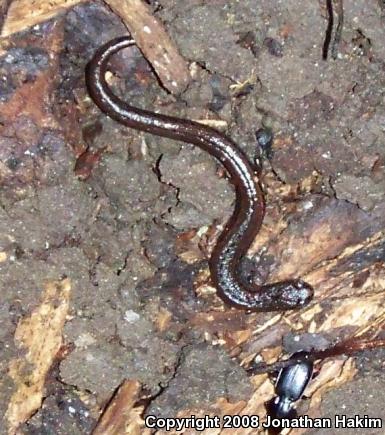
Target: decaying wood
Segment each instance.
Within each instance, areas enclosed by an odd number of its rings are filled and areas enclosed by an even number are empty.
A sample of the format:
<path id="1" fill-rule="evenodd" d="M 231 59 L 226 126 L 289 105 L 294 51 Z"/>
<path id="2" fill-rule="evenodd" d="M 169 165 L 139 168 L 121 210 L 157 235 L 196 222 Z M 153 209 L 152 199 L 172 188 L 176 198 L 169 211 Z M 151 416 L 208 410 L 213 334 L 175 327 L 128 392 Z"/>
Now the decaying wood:
<path id="1" fill-rule="evenodd" d="M 246 367 L 255 354 L 261 354 L 268 360 L 275 360 L 280 353 L 281 337 L 289 331 L 321 333 L 332 333 L 335 329 L 348 337 L 383 328 L 384 322 L 383 304 L 385 297 L 385 272 L 381 264 L 381 254 L 384 250 L 385 206 L 378 206 L 373 212 L 365 212 L 353 204 L 347 202 L 312 194 L 310 200 L 303 201 L 302 210 L 289 200 L 281 213 L 292 219 L 282 218 L 273 224 L 267 220 L 250 253 L 260 253 L 262 246 L 266 246 L 270 256 L 280 260 L 268 280 L 276 280 L 301 277 L 313 285 L 316 291 L 313 303 L 301 311 L 266 316 L 258 314 L 247 316 L 218 303 L 210 313 L 198 313 L 188 324 L 205 332 L 208 340 L 213 337 Z M 68 309 L 69 281 L 47 285 L 45 299 L 31 315 L 20 322 L 15 337 L 27 350 L 26 358 L 13 360 L 9 372 L 17 387 L 8 408 L 7 416 L 11 433 L 40 406 L 46 375 L 61 344 L 61 333 Z M 186 63 L 180 55 L 161 24 L 154 17 L 146 4 L 138 0 L 106 0 L 107 4 L 118 14 L 127 25 L 138 45 L 154 68 L 163 84 L 170 92 L 177 93 L 184 89 L 190 78 Z M 94 434 L 146 433 L 143 427 L 142 408 L 134 405 L 140 397 L 140 385 L 135 381 L 125 381 L 114 396 L 95 429 Z M 80 2 L 80 0 L 35 1 L 15 0 L 10 9 L 3 31 L 3 37 L 39 23 Z M 48 127 L 56 126 L 44 110 L 42 100 L 48 91 L 49 82 L 44 74 L 31 83 L 25 84 L 6 106 L 3 115 L 12 118 L 26 110 L 39 126 L 39 120 L 44 119 Z M 356 372 L 353 361 L 339 360 L 325 362 L 317 379 L 310 387 L 309 394 L 314 393 L 308 415 L 317 415 L 321 398 L 325 391 L 352 378 Z M 273 396 L 273 387 L 266 375 L 253 376 L 254 394 L 248 402 L 230 404 L 223 398 L 216 403 L 217 414 L 263 415 L 265 402 Z M 203 280 L 196 290 L 200 297 L 209 297 L 216 291 L 207 284 L 208 269 L 202 272 Z M 197 244 L 179 255 L 186 263 L 198 261 L 200 251 Z M 164 310 L 158 314 L 157 325 L 159 331 L 166 330 L 172 314 Z M 37 368 L 29 375 L 29 388 L 22 375 L 27 363 Z M 243 429 L 231 432 L 237 434 L 256 433 Z M 186 409 L 179 415 L 188 417 L 193 413 Z M 204 434 L 223 433 L 227 431 L 208 431 Z"/>
<path id="2" fill-rule="evenodd" d="M 50 19 L 79 3 L 84 2 L 84 0 L 51 0 L 48 2 L 44 0 L 13 0 L 8 12 L 2 31 L 1 36 L 6 37 L 21 31 Z"/>
<path id="3" fill-rule="evenodd" d="M 12 2 L 12 0 L 1 0 L 0 3 L 0 31 L 2 30 L 5 19 L 8 13 L 9 8 Z"/>
<path id="4" fill-rule="evenodd" d="M 265 318 L 260 314 L 250 315 L 245 324 L 235 315 L 233 321 L 228 314 L 228 327 L 232 331 L 219 335 L 219 339 L 233 356 L 237 356 L 243 366 L 247 366 L 255 354 L 263 355 L 266 362 L 275 362 L 280 353 L 282 336 L 291 331 L 326 334 L 343 340 L 352 337 L 364 337 L 383 330 L 385 323 L 383 308 L 385 297 L 385 271 L 378 263 L 384 245 L 384 207 L 380 206 L 371 212 L 364 212 L 355 205 L 331 198 L 313 196 L 312 204 L 307 213 L 299 204 L 287 206 L 286 212 L 292 216 L 290 223 L 284 219 L 274 225 L 269 224 L 269 217 L 250 252 L 260 252 L 262 246 L 267 246 L 268 252 L 280 262 L 277 272 L 268 278 L 272 281 L 300 276 L 314 286 L 316 293 L 312 304 L 299 312 L 287 312 Z M 328 359 L 321 363 L 321 372 L 308 391 L 310 396 L 314 391 L 314 400 L 310 401 L 309 415 L 318 416 L 321 398 L 327 391 L 352 379 L 356 372 L 354 360 L 339 357 L 335 359 Z M 264 382 L 255 382 L 255 393 L 240 414 L 264 415 L 264 403 L 274 395 L 272 383 L 266 377 Z M 215 333 L 215 325 L 221 322 L 221 312 L 212 312 L 210 316 L 197 315 L 195 327 Z M 239 434 L 252 433 L 242 429 Z M 296 217 L 295 208 L 302 211 Z M 224 410 L 219 409 L 218 413 L 223 416 Z M 254 381 L 263 378 L 253 377 Z"/>
<path id="5" fill-rule="evenodd" d="M 18 324 L 15 334 L 15 340 L 18 347 L 26 351 L 25 355 L 10 361 L 8 374 L 14 381 L 16 388 L 9 403 L 6 415 L 9 435 L 15 434 L 19 425 L 26 421 L 41 405 L 44 391 L 45 379 L 62 344 L 62 334 L 69 307 L 69 301 L 71 290 L 71 285 L 68 279 L 60 281 L 49 282 L 45 287 L 41 303 L 28 317 L 24 317 Z"/>
<path id="6" fill-rule="evenodd" d="M 182 92 L 190 81 L 190 76 L 187 64 L 168 35 L 161 22 L 154 17 L 149 7 L 142 0 L 106 0 L 106 4 L 119 16 L 127 26 L 139 47 L 156 72 L 164 87 L 174 94 Z M 2 31 L 2 36 L 5 37 L 43 22 L 85 0 L 55 0 L 48 2 L 41 0 L 30 1 L 24 0 L 14 0 L 10 7 Z M 9 0 L 4 0 L 1 12 L 8 9 Z"/>
<path id="7" fill-rule="evenodd" d="M 153 67 L 164 87 L 174 94 L 178 94 L 185 89 L 190 80 L 189 70 L 185 61 L 180 55 L 175 45 L 168 35 L 162 24 L 153 16 L 149 7 L 141 0 L 104 0 L 118 16 L 119 15 L 127 26 L 136 43 Z"/>
<path id="8" fill-rule="evenodd" d="M 135 435 L 151 433 L 149 431 L 144 429 L 144 422 L 140 415 L 143 411 L 143 407 L 134 407 L 135 403 L 138 399 L 141 388 L 140 383 L 136 381 L 126 380 L 122 384 L 118 389 L 111 401 L 102 415 L 97 425 L 92 433 L 94 435 L 117 435 L 130 434 Z"/>
<path id="9" fill-rule="evenodd" d="M 247 346 L 249 351 L 257 353 L 267 347 L 277 345 L 284 331 L 293 330 L 300 332 L 331 332 L 335 329 L 347 328 L 349 332 L 346 337 L 367 331 L 372 327 L 377 331 L 381 329 L 384 322 L 382 303 L 385 299 L 385 272 L 382 267 L 378 267 L 378 257 L 382 251 L 384 236 L 382 229 L 384 225 L 384 211 L 382 206 L 370 213 L 365 213 L 357 207 L 349 203 L 328 198 L 321 198 L 314 202 L 310 212 L 303 214 L 297 222 L 294 218 L 289 226 L 279 225 L 268 229 L 270 242 L 269 252 L 280 259 L 279 271 L 271 277 L 271 281 L 300 276 L 315 287 L 315 296 L 312 304 L 300 312 L 289 312 L 275 318 L 275 322 L 251 339 Z M 262 243 L 266 242 L 267 236 L 262 235 Z M 257 240 L 253 250 L 258 251 L 258 242 Z"/>

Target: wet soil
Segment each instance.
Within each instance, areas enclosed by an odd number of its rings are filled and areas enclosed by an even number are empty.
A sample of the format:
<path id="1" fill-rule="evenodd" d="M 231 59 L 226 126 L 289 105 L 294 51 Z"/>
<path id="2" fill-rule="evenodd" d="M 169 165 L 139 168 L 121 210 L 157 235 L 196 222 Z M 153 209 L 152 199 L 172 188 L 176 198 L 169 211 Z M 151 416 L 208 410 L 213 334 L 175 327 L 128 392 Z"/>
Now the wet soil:
<path id="1" fill-rule="evenodd" d="M 3 381 L 0 386 L 0 415 L 4 415 L 16 385 L 7 375 L 8 362 L 21 353 L 14 343 L 15 325 L 38 306 L 44 282 L 68 277 L 71 282 L 70 310 L 64 329 L 64 343 L 71 349 L 57 362 L 47 382 L 44 404 L 21 428 L 23 434 L 90 434 L 102 409 L 125 378 L 141 381 L 148 400 L 145 412 L 163 416 L 175 416 L 184 409 L 210 409 L 220 397 L 232 403 L 249 400 L 254 389 L 245 370 L 239 364 L 237 346 L 227 335 L 251 328 L 248 314 L 225 307 L 209 286 L 207 261 L 218 227 L 227 221 L 234 203 L 233 190 L 220 166 L 210 156 L 194 147 L 124 128 L 100 113 L 87 96 L 84 84 L 84 67 L 98 46 L 110 39 L 127 33 L 120 20 L 100 2 L 89 2 L 74 8 L 62 16 L 15 36 L 0 60 L 1 142 L 0 240 L 1 250 L 0 365 Z M 110 62 L 115 92 L 135 105 L 191 119 L 226 120 L 228 133 L 252 160 L 262 158 L 268 207 L 265 228 L 279 226 L 281 216 L 291 209 L 291 232 L 302 233 L 303 213 L 336 214 L 336 232 L 343 232 L 343 220 L 357 219 L 360 230 L 353 235 L 361 240 L 384 228 L 385 107 L 384 102 L 385 77 L 384 18 L 378 1 L 344 1 L 345 25 L 337 59 L 321 60 L 327 17 L 325 2 L 254 0 L 188 1 L 162 0 L 149 3 L 194 71 L 194 78 L 182 94 L 174 97 L 161 87 L 153 71 L 136 47 L 126 49 Z M 322 405 L 322 415 L 363 413 L 385 419 L 380 393 L 385 385 L 383 366 L 368 354 L 355 381 L 329 394 Z M 258 281 L 277 275 L 292 252 L 278 260 L 268 248 L 258 250 L 245 266 L 245 274 L 262 267 Z M 272 129 L 275 139 L 268 156 L 258 147 L 255 132 L 262 127 Z M 369 262 L 383 264 L 384 252 L 382 247 Z M 286 330 L 281 330 L 266 343 L 278 345 Z M 257 314 L 258 325 L 274 315 L 270 313 Z M 88 152 L 90 166 L 84 166 L 78 157 Z"/>

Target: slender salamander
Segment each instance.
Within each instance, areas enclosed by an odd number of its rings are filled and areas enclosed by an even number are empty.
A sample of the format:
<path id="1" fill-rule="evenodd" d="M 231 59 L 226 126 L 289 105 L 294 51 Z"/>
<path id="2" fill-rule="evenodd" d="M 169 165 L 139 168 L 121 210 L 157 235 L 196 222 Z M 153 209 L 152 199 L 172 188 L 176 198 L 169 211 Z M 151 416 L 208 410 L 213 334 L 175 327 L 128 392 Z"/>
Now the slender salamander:
<path id="1" fill-rule="evenodd" d="M 105 77 L 108 61 L 113 54 L 126 47 L 133 45 L 134 41 L 129 37 L 120 37 L 109 42 L 98 49 L 86 68 L 86 83 L 89 94 L 100 110 L 116 121 L 129 127 L 172 139 L 194 144 L 219 160 L 230 175 L 230 181 L 235 186 L 236 198 L 235 209 L 219 238 L 209 261 L 211 277 L 219 296 L 227 303 L 241 309 L 253 311 L 271 311 L 292 309 L 302 307 L 310 301 L 313 295 L 312 287 L 301 280 L 288 280 L 260 286 L 242 281 L 239 271 L 240 262 L 260 229 L 265 213 L 264 197 L 259 182 L 255 180 L 255 174 L 247 158 L 234 142 L 216 130 L 193 121 L 160 114 L 134 107 L 123 101 L 114 94 L 107 83 Z"/>

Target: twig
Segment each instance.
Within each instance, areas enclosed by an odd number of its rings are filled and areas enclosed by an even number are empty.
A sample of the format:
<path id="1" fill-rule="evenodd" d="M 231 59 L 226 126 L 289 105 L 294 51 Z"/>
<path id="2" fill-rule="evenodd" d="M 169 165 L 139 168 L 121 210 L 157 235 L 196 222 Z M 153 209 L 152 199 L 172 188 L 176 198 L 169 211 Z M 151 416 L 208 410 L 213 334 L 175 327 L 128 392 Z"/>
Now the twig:
<path id="1" fill-rule="evenodd" d="M 173 94 L 177 94 L 183 91 L 186 87 L 190 80 L 190 74 L 185 60 L 179 53 L 175 45 L 169 36 L 161 22 L 154 17 L 151 10 L 148 5 L 141 0 L 104 0 L 107 5 L 123 20 L 139 48 L 155 70 L 162 85 Z"/>
<path id="2" fill-rule="evenodd" d="M 336 59 L 338 55 L 338 50 L 342 35 L 343 25 L 344 16 L 343 11 L 343 0 L 336 0 L 336 4 L 337 24 L 334 39 L 331 49 L 332 59 Z"/>
<path id="3" fill-rule="evenodd" d="M 308 359 L 313 362 L 318 360 L 340 355 L 351 355 L 361 351 L 374 349 L 382 347 L 385 347 L 385 339 L 358 339 L 354 337 L 341 343 L 339 343 L 329 348 L 322 350 L 316 350 L 309 352 Z M 247 370 L 249 375 L 254 375 L 264 373 L 272 373 L 280 371 L 280 370 L 303 360 L 301 357 L 297 359 L 292 357 L 287 359 L 278 361 L 271 364 L 266 364 L 262 363 L 253 365 Z"/>
<path id="4" fill-rule="evenodd" d="M 328 25 L 326 30 L 325 39 L 322 52 L 322 59 L 327 60 L 329 48 L 331 45 L 331 55 L 333 59 L 337 59 L 338 55 L 338 48 L 341 40 L 342 34 L 344 17 L 343 10 L 343 0 L 334 0 L 336 6 L 334 11 L 333 4 L 333 0 L 326 0 L 326 4 L 328 13 Z M 337 17 L 337 24 L 334 35 L 333 42 L 332 37 L 334 22 L 334 12 L 336 13 Z"/>
<path id="5" fill-rule="evenodd" d="M 332 0 L 326 0 L 327 9 L 328 13 L 328 23 L 326 31 L 325 38 L 323 46 L 322 57 L 325 60 L 327 60 L 328 53 L 332 35 L 334 20 L 334 18 Z"/>

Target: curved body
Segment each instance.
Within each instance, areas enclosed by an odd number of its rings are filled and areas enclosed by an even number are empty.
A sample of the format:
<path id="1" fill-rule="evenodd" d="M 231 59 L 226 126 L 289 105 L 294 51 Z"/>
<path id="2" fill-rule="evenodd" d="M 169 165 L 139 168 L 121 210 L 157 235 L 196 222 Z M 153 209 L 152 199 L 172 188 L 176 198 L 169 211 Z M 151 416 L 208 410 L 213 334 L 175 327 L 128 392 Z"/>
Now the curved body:
<path id="1" fill-rule="evenodd" d="M 212 280 L 217 289 L 219 295 L 225 302 L 238 308 L 255 311 L 270 311 L 291 309 L 303 306 L 311 300 L 314 291 L 309 285 L 300 280 L 292 280 L 261 286 L 251 285 L 241 281 L 239 274 L 239 264 L 260 229 L 264 215 L 264 198 L 259 183 L 255 181 L 253 170 L 244 153 L 226 136 L 213 129 L 195 122 L 175 117 L 163 115 L 131 106 L 116 96 L 109 87 L 105 79 L 107 63 L 112 54 L 135 43 L 128 37 L 122 37 L 111 41 L 98 49 L 86 70 L 86 84 L 91 98 L 103 112 L 118 122 L 132 128 L 172 139 L 194 144 L 219 160 L 230 175 L 230 180 L 235 187 L 236 203 L 234 212 L 219 238 L 209 262 Z"/>

